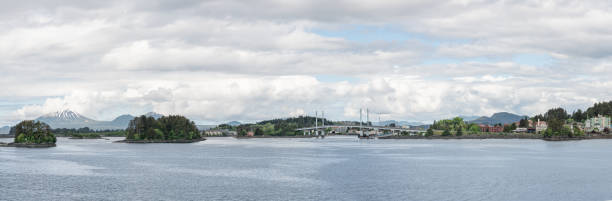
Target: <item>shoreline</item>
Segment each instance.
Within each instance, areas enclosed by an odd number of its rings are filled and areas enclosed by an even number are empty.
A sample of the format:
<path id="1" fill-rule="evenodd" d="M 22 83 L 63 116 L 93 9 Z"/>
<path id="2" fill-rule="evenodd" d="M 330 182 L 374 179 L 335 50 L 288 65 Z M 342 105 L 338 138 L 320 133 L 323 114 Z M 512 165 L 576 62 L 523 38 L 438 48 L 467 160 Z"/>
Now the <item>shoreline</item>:
<path id="1" fill-rule="evenodd" d="M 454 139 L 458 140 L 465 139 L 531 139 L 549 141 L 576 141 L 580 140 L 603 139 L 612 139 L 612 135 L 585 136 L 569 138 L 570 137 L 553 137 L 547 138 L 540 135 L 530 135 L 518 134 L 520 135 L 513 134 L 508 135 L 475 135 L 453 136 L 432 136 L 428 137 L 424 136 L 392 136 L 378 137 L 378 139 L 420 139 L 437 140 Z"/>
<path id="2" fill-rule="evenodd" d="M 104 139 L 104 138 L 100 136 L 95 136 L 97 137 L 70 137 L 67 139 Z"/>
<path id="3" fill-rule="evenodd" d="M 199 138 L 201 139 L 183 140 L 126 140 L 128 139 L 124 140 L 115 141 L 112 143 L 121 143 L 140 144 L 161 143 L 192 143 L 204 141 L 207 139 L 205 138 Z"/>
<path id="4" fill-rule="evenodd" d="M 316 138 L 316 136 L 307 136 L 309 135 L 303 136 L 298 136 L 300 135 L 292 136 L 267 136 L 263 135 L 265 136 L 234 136 L 234 138 L 239 139 L 243 139 L 260 138 Z"/>
<path id="5" fill-rule="evenodd" d="M 15 143 L 0 143 L 0 147 L 9 147 L 26 148 L 47 148 L 56 147 L 56 144 L 33 144 Z"/>

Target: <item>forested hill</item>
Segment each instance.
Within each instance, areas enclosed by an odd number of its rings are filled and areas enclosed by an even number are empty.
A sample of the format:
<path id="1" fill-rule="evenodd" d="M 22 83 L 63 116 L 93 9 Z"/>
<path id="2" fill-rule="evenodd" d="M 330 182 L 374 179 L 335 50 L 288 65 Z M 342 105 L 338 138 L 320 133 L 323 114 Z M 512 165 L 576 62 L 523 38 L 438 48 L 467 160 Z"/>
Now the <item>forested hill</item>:
<path id="1" fill-rule="evenodd" d="M 285 125 L 294 124 L 298 127 L 314 127 L 315 125 L 315 121 L 318 121 L 318 126 L 323 125 L 323 120 L 326 126 L 327 125 L 333 125 L 333 122 L 329 121 L 326 119 L 317 118 L 308 116 L 302 116 L 298 117 L 294 117 L 282 119 L 276 119 L 261 121 L 256 123 L 256 124 L 261 125 L 269 124 L 278 125 Z"/>
<path id="2" fill-rule="evenodd" d="M 247 132 L 251 131 L 255 133 L 255 135 L 296 135 L 297 133 L 296 129 L 304 127 L 314 127 L 317 120 L 319 126 L 323 125 L 323 121 L 327 125 L 333 125 L 334 122 L 324 119 L 307 116 L 301 116 L 299 117 L 294 117 L 282 119 L 276 119 L 261 121 L 254 124 L 242 124 L 237 126 L 233 126 L 226 124 L 219 125 L 219 128 L 225 129 L 236 130 L 239 135 L 246 135 Z"/>
<path id="3" fill-rule="evenodd" d="M 607 102 L 595 103 L 594 106 L 593 106 L 589 108 L 584 112 L 584 116 L 588 116 L 591 117 L 595 116 L 600 115 L 612 116 L 612 101 Z"/>
<path id="4" fill-rule="evenodd" d="M 520 121 L 522 119 L 527 118 L 527 116 L 522 116 L 510 113 L 504 112 L 500 112 L 502 113 L 496 113 L 490 117 L 481 117 L 472 121 L 469 121 L 469 123 L 484 124 L 493 125 L 500 124 L 505 125 L 503 124 L 508 124 Z"/>
<path id="5" fill-rule="evenodd" d="M 596 103 L 591 107 L 588 108 L 584 111 L 579 109 L 570 114 L 562 108 L 554 108 L 550 110 L 543 114 L 536 115 L 533 119 L 539 119 L 547 121 L 553 119 L 561 119 L 559 120 L 572 119 L 578 122 L 582 122 L 588 118 L 595 117 L 599 115 L 608 116 L 612 116 L 612 101 L 604 102 Z"/>

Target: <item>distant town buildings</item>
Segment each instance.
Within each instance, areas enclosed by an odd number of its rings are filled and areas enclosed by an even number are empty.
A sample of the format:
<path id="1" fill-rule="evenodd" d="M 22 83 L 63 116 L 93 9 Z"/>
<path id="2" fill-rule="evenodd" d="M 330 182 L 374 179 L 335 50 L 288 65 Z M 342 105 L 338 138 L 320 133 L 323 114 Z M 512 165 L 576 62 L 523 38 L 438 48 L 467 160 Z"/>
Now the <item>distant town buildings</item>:
<path id="1" fill-rule="evenodd" d="M 223 133 L 219 130 L 206 130 L 208 131 L 204 131 L 204 135 L 207 136 L 223 136 Z"/>
<path id="2" fill-rule="evenodd" d="M 227 129 L 221 129 L 219 130 L 208 130 L 204 131 L 204 135 L 207 136 L 236 136 L 237 134 L 237 132 L 236 131 L 232 131 Z"/>
<path id="3" fill-rule="evenodd" d="M 535 125 L 535 129 L 536 133 L 539 133 L 545 131 L 548 127 L 548 125 L 546 121 L 540 121 L 539 118 Z"/>
<path id="4" fill-rule="evenodd" d="M 491 132 L 496 133 L 503 132 L 503 126 L 495 125 L 497 126 L 491 126 L 482 124 L 480 125 L 479 125 L 481 132 Z"/>
<path id="5" fill-rule="evenodd" d="M 588 119 L 585 121 L 584 130 L 588 132 L 595 131 L 602 131 L 606 128 L 611 128 L 611 122 L 610 117 L 606 117 L 601 115 L 597 115 L 599 116 Z"/>

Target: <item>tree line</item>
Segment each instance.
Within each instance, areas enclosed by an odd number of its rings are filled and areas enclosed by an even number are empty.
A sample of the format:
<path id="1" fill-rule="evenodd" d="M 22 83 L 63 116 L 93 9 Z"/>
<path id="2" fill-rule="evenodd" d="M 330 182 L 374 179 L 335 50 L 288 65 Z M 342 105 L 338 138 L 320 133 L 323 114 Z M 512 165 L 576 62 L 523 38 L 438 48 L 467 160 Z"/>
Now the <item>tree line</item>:
<path id="1" fill-rule="evenodd" d="M 447 119 L 443 120 L 435 121 L 434 122 L 430 128 L 431 129 L 449 131 L 449 132 L 445 132 L 442 134 L 443 136 L 447 134 L 450 136 L 450 131 L 454 131 L 460 135 L 462 135 L 464 131 L 470 133 L 474 134 L 480 132 L 480 127 L 478 124 L 472 123 L 468 123 L 461 118 L 460 117 L 456 117 L 452 119 Z"/>
<path id="2" fill-rule="evenodd" d="M 216 129 L 226 129 L 236 131 L 239 136 L 246 136 L 248 132 L 253 132 L 257 136 L 267 135 L 274 136 L 284 136 L 297 135 L 301 133 L 295 129 L 306 127 L 314 127 L 317 120 L 320 127 L 325 123 L 325 125 L 334 125 L 334 122 L 325 119 L 308 116 L 298 116 L 300 117 L 295 117 L 280 119 L 275 119 L 262 121 L 252 124 L 243 124 L 236 126 L 232 126 L 227 124 L 223 124 L 219 125 Z"/>
<path id="3" fill-rule="evenodd" d="M 536 120 L 539 119 L 543 121 L 556 120 L 571 120 L 575 122 L 583 122 L 589 118 L 596 117 L 600 115 L 605 116 L 612 116 L 612 101 L 604 102 L 596 103 L 592 106 L 583 111 L 583 110 L 579 109 L 570 114 L 563 108 L 554 108 L 549 110 L 543 114 L 539 114 L 533 117 L 532 120 Z"/>
<path id="4" fill-rule="evenodd" d="M 29 120 L 25 120 L 17 124 L 14 128 L 16 134 L 14 140 L 15 143 L 38 144 L 56 144 L 56 137 L 52 132 L 50 126 L 42 122 Z"/>
<path id="5" fill-rule="evenodd" d="M 143 115 L 132 120 L 131 120 L 126 130 L 127 134 L 126 139 L 131 140 L 189 140 L 202 138 L 202 136 L 194 122 L 183 116 L 177 115 L 163 116 L 157 120 L 153 117 L 147 117 Z"/>

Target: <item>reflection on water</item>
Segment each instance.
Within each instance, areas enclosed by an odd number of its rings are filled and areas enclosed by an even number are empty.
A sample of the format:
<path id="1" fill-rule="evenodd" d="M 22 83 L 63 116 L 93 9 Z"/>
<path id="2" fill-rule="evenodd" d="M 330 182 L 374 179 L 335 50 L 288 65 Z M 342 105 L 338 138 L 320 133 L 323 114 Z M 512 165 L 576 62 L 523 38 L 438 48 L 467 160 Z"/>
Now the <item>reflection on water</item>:
<path id="1" fill-rule="evenodd" d="M 612 141 L 596 140 L 569 142 L 548 142 L 537 140 L 360 140 L 353 137 L 330 137 L 323 139 L 253 139 L 211 138 L 206 141 L 193 144 L 133 144 L 111 143 L 122 138 L 81 140 L 59 139 L 58 147 L 45 149 L 0 148 L 0 200 L 607 200 L 612 199 L 612 170 Z M 1 139 L 4 143 L 11 140 Z"/>

